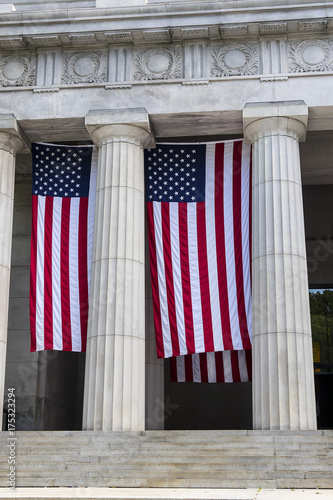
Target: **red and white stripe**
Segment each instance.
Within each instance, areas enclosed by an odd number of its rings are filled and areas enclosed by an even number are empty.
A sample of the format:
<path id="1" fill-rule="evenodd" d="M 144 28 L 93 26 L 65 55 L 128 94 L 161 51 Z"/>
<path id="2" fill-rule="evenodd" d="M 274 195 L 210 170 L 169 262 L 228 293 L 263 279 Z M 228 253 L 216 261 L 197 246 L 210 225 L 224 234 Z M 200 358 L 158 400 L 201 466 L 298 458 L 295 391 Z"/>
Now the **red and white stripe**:
<path id="1" fill-rule="evenodd" d="M 97 166 L 97 152 L 93 152 L 90 180 L 89 198 L 67 198 L 38 196 L 32 195 L 32 227 L 31 250 L 30 304 L 31 352 L 43 350 L 85 351 L 86 345 L 90 272 L 92 248 Z"/>
<path id="2" fill-rule="evenodd" d="M 224 383 L 241 382 L 247 382 L 252 380 L 252 365 L 251 350 L 240 350 L 236 351 L 230 351 L 202 353 L 183 356 L 179 356 L 170 358 L 170 382 L 193 382 L 202 383 L 207 382 L 211 383 L 220 382 Z"/>
<path id="3" fill-rule="evenodd" d="M 157 352 L 159 358 L 214 351 L 251 349 L 250 223 L 251 189 L 250 183 L 251 149 L 242 140 L 206 144 L 206 167 L 205 202 L 187 203 L 147 202 L 149 241 Z"/>

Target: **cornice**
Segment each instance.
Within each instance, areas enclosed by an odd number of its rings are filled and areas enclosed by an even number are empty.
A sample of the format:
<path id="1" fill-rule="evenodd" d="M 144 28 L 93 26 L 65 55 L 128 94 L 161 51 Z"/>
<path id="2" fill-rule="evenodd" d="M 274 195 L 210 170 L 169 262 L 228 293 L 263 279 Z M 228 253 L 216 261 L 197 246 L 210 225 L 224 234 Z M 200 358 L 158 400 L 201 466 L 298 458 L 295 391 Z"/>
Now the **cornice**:
<path id="1" fill-rule="evenodd" d="M 192 42 L 200 40 L 210 40 L 247 39 L 271 37 L 284 35 L 295 36 L 303 36 L 324 35 L 333 33 L 333 9 L 331 18 L 304 18 L 296 20 L 282 20 L 276 21 L 266 20 L 261 22 L 221 23 L 219 18 L 215 19 L 216 23 L 208 24 L 201 18 L 198 24 L 190 24 L 167 26 L 146 24 L 140 29 L 137 25 L 132 28 L 126 22 L 126 30 L 122 24 L 117 30 L 113 25 L 104 23 L 99 24 L 93 20 L 76 32 L 73 26 L 70 31 L 55 23 L 48 31 L 45 25 L 41 26 L 35 25 L 33 29 L 29 27 L 25 30 L 21 28 L 16 31 L 12 27 L 6 35 L 7 30 L 3 29 L 0 21 L 0 51 L 12 51 L 28 49 L 40 50 L 59 47 L 68 48 L 83 47 L 96 48 L 108 45 L 141 44 Z"/>
<path id="2" fill-rule="evenodd" d="M 39 46 L 37 37 L 59 37 L 53 41 L 55 45 L 82 45 L 81 41 L 90 44 L 84 38 L 90 35 L 92 43 L 108 41 L 107 36 L 123 32 L 127 32 L 134 42 L 146 41 L 149 36 L 165 40 L 169 37 L 176 40 L 188 39 L 194 27 L 207 30 L 207 38 L 234 36 L 228 34 L 233 26 L 249 26 L 248 33 L 255 36 L 267 32 L 267 25 L 272 24 L 283 26 L 283 30 L 288 33 L 306 31 L 308 22 L 315 20 L 320 23 L 327 23 L 325 29 L 333 30 L 333 1 L 322 1 L 304 0 L 300 3 L 293 0 L 268 0 L 264 2 L 247 0 L 229 1 L 222 0 L 214 2 L 187 2 L 149 3 L 141 7 L 130 7 L 99 9 L 83 9 L 42 11 L 23 11 L 0 15 L 1 40 L 13 39 L 13 46 Z M 321 30 L 323 25 L 313 26 L 312 31 Z M 41 46 L 45 41 L 41 40 Z"/>

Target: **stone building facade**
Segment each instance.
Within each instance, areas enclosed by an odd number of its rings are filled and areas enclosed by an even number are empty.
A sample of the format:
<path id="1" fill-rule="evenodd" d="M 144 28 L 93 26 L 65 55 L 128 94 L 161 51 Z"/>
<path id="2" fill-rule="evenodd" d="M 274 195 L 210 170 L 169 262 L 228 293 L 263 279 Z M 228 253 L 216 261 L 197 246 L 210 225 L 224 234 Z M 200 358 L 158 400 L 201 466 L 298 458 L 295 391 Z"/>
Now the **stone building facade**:
<path id="1" fill-rule="evenodd" d="M 313 430 L 317 427 L 308 287 L 330 287 L 333 282 L 333 210 L 331 201 L 333 193 L 333 2 L 281 0 L 249 1 L 116 0 L 18 1 L 13 5 L 0 2 L 0 279 L 2 296 L 0 304 L 0 402 L 5 387 L 17 388 L 17 430 L 53 429 L 82 429 L 111 431 L 174 428 L 246 428 L 277 430 Z M 253 382 L 236 387 L 173 387 L 164 379 L 164 362 L 156 360 L 145 233 L 143 150 L 159 141 L 201 142 L 242 137 L 253 144 L 253 248 L 252 257 L 253 301 Z M 90 326 L 87 355 L 50 352 L 29 354 L 29 254 L 31 207 L 31 142 L 70 143 L 94 143 L 98 149 L 99 173 L 93 265 Z M 128 307 L 128 298 L 133 287 L 139 290 Z M 126 234 L 118 225 L 120 219 L 126 227 Z"/>

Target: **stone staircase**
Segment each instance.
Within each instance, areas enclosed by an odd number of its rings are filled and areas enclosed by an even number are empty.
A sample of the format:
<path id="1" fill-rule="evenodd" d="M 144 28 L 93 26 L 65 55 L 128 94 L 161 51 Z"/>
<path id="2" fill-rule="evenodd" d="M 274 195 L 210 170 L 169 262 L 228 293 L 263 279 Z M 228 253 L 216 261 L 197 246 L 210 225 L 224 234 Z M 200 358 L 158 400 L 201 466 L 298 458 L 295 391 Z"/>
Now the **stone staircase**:
<path id="1" fill-rule="evenodd" d="M 333 430 L 302 432 L 238 431 L 159 431 L 133 432 L 54 432 L 50 431 L 36 432 L 16 432 L 16 487 L 120 487 L 133 488 L 137 487 L 172 488 L 333 488 Z M 10 440 L 8 432 L 1 432 L 0 437 L 0 487 L 6 487 L 9 469 L 8 461 Z"/>

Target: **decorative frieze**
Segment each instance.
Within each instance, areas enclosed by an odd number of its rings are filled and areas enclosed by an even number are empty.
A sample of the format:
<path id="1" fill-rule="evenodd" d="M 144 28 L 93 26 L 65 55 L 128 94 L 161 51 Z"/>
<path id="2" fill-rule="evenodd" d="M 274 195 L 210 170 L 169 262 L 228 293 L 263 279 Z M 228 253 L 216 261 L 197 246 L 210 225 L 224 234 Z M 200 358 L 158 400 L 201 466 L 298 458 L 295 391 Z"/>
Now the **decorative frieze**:
<path id="1" fill-rule="evenodd" d="M 211 43 L 205 39 L 160 44 L 159 36 L 170 36 L 169 30 L 147 31 L 147 38 L 151 37 L 151 44 L 139 45 L 126 42 L 130 40 L 130 33 L 124 32 L 120 34 L 106 33 L 110 40 L 115 36 L 121 36 L 118 43 L 89 49 L 70 48 L 64 49 L 56 46 L 60 39 L 57 35 L 50 35 L 42 40 L 36 36 L 36 44 L 44 43 L 44 47 L 24 51 L 9 50 L 9 39 L 5 41 L 0 39 L 0 44 L 5 43 L 5 49 L 0 57 L 0 87 L 21 87 L 32 86 L 49 89 L 63 85 L 88 84 L 107 85 L 111 88 L 120 84 L 130 85 L 134 82 L 178 80 L 187 82 L 191 80 L 205 84 L 211 78 L 219 78 L 242 77 L 258 75 L 265 81 L 276 81 L 277 77 L 289 74 L 333 71 L 333 37 L 311 37 L 290 40 L 286 34 L 253 38 L 248 41 L 234 39 Z M 34 44 L 35 36 L 25 40 L 28 45 Z M 246 25 L 231 28 L 245 29 Z"/>
<path id="2" fill-rule="evenodd" d="M 34 54 L 18 54 L 10 56 L 0 57 L 0 86 L 4 87 L 11 86 L 32 86 L 35 84 L 36 64 L 36 58 Z"/>
<path id="3" fill-rule="evenodd" d="M 184 77 L 187 79 L 194 79 L 209 78 L 210 65 L 209 56 L 209 47 L 206 41 L 201 43 L 189 44 L 184 45 Z"/>
<path id="4" fill-rule="evenodd" d="M 123 46 L 119 47 L 111 47 L 109 51 L 108 60 L 108 82 L 127 82 L 131 80 L 132 69 L 133 65 L 133 51 L 132 47 L 127 46 Z"/>
<path id="5" fill-rule="evenodd" d="M 288 53 L 287 36 L 280 36 L 278 37 L 263 37 L 260 42 L 260 73 L 265 75 L 270 74 L 288 73 Z"/>
<path id="6" fill-rule="evenodd" d="M 211 76 L 216 77 L 254 75 L 259 73 L 259 67 L 258 44 L 241 44 L 227 45 L 215 48 L 212 53 L 212 57 Z"/>
<path id="7" fill-rule="evenodd" d="M 135 54 L 134 63 L 134 80 L 144 81 L 145 80 L 159 80 L 178 79 L 182 77 L 182 58 L 179 48 L 152 48 L 143 50 Z"/>
<path id="8" fill-rule="evenodd" d="M 106 81 L 107 69 L 107 63 L 106 52 L 102 51 L 100 52 L 89 52 L 67 53 L 65 54 L 64 61 L 62 83 L 68 84 L 91 83 L 102 83 Z"/>
<path id="9" fill-rule="evenodd" d="M 289 70 L 291 73 L 314 72 L 329 71 L 333 71 L 333 40 L 323 39 L 314 39 L 312 40 L 307 40 L 292 42 L 289 45 Z"/>
<path id="10" fill-rule="evenodd" d="M 62 70 L 62 53 L 60 48 L 55 48 L 51 50 L 43 49 L 37 49 L 37 65 L 36 86 L 41 87 L 45 86 L 47 87 L 56 85 L 57 86 L 61 84 Z"/>

